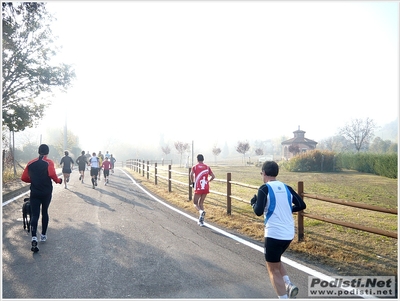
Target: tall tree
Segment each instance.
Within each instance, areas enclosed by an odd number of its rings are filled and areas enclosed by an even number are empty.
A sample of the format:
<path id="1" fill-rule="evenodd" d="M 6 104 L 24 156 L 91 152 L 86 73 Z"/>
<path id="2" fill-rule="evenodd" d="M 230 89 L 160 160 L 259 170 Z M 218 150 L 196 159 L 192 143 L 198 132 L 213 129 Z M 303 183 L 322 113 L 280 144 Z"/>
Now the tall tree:
<path id="1" fill-rule="evenodd" d="M 58 87 L 65 91 L 70 86 L 72 81 L 75 77 L 75 73 L 71 66 L 65 64 L 51 65 L 51 59 L 56 55 L 58 50 L 54 43 L 55 38 L 51 32 L 50 24 L 53 18 L 46 10 L 45 3 L 31 2 L 2 2 L 2 23 L 3 29 L 2 42 L 3 48 L 2 54 L 3 58 L 2 65 L 2 117 L 3 125 L 7 126 L 10 131 L 15 132 L 23 131 L 25 128 L 33 126 L 43 117 L 45 108 L 49 104 L 46 97 L 54 88 Z"/>
<path id="2" fill-rule="evenodd" d="M 352 142 L 357 152 L 359 152 L 363 147 L 367 147 L 371 140 L 374 136 L 374 130 L 376 126 L 373 120 L 369 118 L 364 119 L 366 120 L 359 119 L 355 119 L 350 122 L 340 129 L 340 134 L 344 136 L 344 137 Z"/>
<path id="3" fill-rule="evenodd" d="M 212 151 L 214 155 L 215 163 L 217 162 L 217 156 L 221 153 L 221 149 L 219 148 L 218 148 L 215 144 L 212 150 Z"/>
<path id="4" fill-rule="evenodd" d="M 169 155 L 171 151 L 169 145 L 168 145 L 164 147 L 161 147 L 163 152 L 166 156 L 167 158 L 168 156 Z"/>
<path id="5" fill-rule="evenodd" d="M 236 148 L 236 151 L 242 154 L 243 154 L 243 162 L 245 162 L 245 154 L 246 154 L 248 150 L 249 152 L 250 147 L 249 143 L 246 141 L 247 142 L 238 141 Z"/>
<path id="6" fill-rule="evenodd" d="M 185 143 L 178 141 L 174 143 L 174 145 L 176 149 L 180 155 L 180 168 L 182 165 L 182 157 L 185 152 L 190 149 L 190 147 L 188 143 Z"/>

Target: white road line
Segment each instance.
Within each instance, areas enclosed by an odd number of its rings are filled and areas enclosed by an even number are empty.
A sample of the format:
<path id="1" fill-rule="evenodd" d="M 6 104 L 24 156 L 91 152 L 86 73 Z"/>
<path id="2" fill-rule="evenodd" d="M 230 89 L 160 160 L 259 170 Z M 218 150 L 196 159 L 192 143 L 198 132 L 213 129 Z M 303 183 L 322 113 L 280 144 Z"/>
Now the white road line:
<path id="1" fill-rule="evenodd" d="M 29 193 L 30 193 L 30 190 L 28 190 L 28 191 L 17 196 L 7 201 L 2 203 L 2 207 L 3 207 L 8 204 L 20 198 Z"/>

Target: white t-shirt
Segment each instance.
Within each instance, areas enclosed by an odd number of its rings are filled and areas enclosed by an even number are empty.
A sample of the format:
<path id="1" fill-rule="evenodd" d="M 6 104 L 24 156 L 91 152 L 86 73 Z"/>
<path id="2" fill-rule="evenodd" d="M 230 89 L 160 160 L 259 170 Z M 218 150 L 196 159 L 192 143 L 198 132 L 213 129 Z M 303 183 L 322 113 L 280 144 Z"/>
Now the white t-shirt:
<path id="1" fill-rule="evenodd" d="M 89 162 L 91 167 L 95 168 L 99 168 L 99 158 L 94 156 L 90 158 Z"/>
<path id="2" fill-rule="evenodd" d="M 268 187 L 268 197 L 267 204 L 264 211 L 265 223 L 265 237 L 268 237 L 283 240 L 292 240 L 294 237 L 294 220 L 292 214 L 292 196 L 285 184 L 279 181 L 271 181 L 266 184 Z"/>

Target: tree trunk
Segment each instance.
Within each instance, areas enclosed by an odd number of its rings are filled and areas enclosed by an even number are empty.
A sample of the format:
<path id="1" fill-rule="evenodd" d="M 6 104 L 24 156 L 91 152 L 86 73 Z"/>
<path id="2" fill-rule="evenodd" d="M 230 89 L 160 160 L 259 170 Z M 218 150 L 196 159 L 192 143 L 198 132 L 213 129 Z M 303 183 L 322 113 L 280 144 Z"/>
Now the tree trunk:
<path id="1" fill-rule="evenodd" d="M 15 178 L 17 174 L 16 169 L 16 165 L 14 153 L 15 153 L 15 138 L 14 131 L 12 131 L 12 154 L 11 152 L 13 162 L 14 176 Z"/>

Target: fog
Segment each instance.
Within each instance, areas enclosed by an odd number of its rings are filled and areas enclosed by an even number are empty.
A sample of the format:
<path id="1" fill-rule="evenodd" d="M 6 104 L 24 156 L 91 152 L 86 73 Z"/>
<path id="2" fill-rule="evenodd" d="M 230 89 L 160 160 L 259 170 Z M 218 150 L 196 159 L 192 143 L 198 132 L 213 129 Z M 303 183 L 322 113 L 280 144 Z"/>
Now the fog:
<path id="1" fill-rule="evenodd" d="M 59 37 L 58 42 L 63 48 L 56 58 L 61 62 L 73 65 L 78 76 L 68 93 L 55 93 L 51 105 L 37 128 L 16 135 L 19 145 L 26 143 L 56 143 L 63 139 L 64 128 L 80 139 L 77 148 L 87 151 L 110 151 L 116 158 L 139 157 L 146 159 L 157 159 L 165 157 L 160 147 L 168 145 L 175 160 L 177 155 L 173 142 L 180 141 L 194 145 L 193 153 L 203 153 L 206 157 L 214 160 L 211 150 L 215 146 L 233 156 L 241 156 L 234 149 L 238 141 L 248 141 L 252 147 L 259 141 L 271 140 L 279 146 L 280 140 L 293 138 L 293 131 L 299 129 L 306 131 L 306 137 L 316 141 L 335 135 L 340 127 L 355 118 L 372 118 L 379 127 L 397 119 L 399 109 L 399 10 L 396 2 L 291 1 L 115 1 L 111 3 L 99 1 L 48 2 L 48 9 L 58 18 L 51 30 Z"/>

